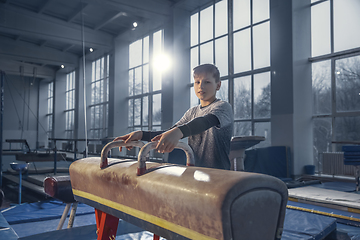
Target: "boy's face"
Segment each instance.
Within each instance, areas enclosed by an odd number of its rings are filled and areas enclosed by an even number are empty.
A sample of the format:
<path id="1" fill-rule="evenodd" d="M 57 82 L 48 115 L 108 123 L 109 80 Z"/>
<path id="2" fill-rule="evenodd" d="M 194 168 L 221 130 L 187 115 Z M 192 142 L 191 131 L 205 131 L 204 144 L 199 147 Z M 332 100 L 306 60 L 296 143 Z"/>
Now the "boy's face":
<path id="1" fill-rule="evenodd" d="M 220 89 L 221 84 L 220 80 L 217 84 L 211 73 L 202 73 L 204 74 L 199 74 L 195 75 L 194 80 L 194 88 L 196 96 L 200 99 L 201 106 L 206 106 L 213 102 L 216 98 L 216 91 Z"/>

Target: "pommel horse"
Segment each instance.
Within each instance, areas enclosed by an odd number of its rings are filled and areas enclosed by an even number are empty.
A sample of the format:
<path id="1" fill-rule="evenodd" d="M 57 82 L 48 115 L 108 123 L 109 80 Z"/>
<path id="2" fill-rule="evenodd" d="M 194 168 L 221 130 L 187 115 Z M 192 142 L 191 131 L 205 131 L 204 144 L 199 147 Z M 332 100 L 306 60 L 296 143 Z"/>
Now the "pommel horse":
<path id="1" fill-rule="evenodd" d="M 73 162 L 69 169 L 72 188 L 75 200 L 89 205 L 95 208 L 97 226 L 98 240 L 104 240 L 115 239 L 119 218 L 153 233 L 156 240 L 161 236 L 167 239 L 206 239 L 233 240 L 237 239 L 254 240 L 281 239 L 288 195 L 286 185 L 280 180 L 269 175 L 196 167 L 191 148 L 186 144 L 179 144 L 177 148 L 185 149 L 187 157 L 187 166 L 183 166 L 164 163 L 146 162 L 148 153 L 156 146 L 157 142 L 150 142 L 142 147 L 136 160 L 107 158 L 108 151 L 113 147 L 130 146 L 121 141 L 110 143 L 104 147 L 100 157 L 86 158 Z M 141 147 L 144 143 L 134 142 L 130 145 Z"/>

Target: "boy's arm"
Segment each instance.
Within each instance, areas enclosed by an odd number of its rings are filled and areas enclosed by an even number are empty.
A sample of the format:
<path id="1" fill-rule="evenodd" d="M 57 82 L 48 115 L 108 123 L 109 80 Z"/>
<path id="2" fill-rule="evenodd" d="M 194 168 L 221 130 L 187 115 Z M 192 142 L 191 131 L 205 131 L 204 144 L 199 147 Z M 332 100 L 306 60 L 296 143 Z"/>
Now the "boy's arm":
<path id="1" fill-rule="evenodd" d="M 205 131 L 210 128 L 214 126 L 220 125 L 220 121 L 219 120 L 216 116 L 212 114 L 209 114 L 202 117 L 199 117 L 195 118 L 191 121 L 186 124 L 177 127 L 181 130 L 183 134 L 183 138 L 193 135 L 195 135 Z"/>
<path id="2" fill-rule="evenodd" d="M 154 141 L 159 141 L 156 147 L 156 150 L 161 153 L 167 152 L 171 152 L 174 148 L 180 139 L 188 136 L 197 134 L 203 132 L 211 127 L 219 125 L 220 123 L 218 119 L 215 115 L 209 114 L 203 117 L 199 117 L 194 119 L 188 123 L 180 126 L 175 126 L 169 130 L 163 133 L 158 135 L 151 140 Z"/>

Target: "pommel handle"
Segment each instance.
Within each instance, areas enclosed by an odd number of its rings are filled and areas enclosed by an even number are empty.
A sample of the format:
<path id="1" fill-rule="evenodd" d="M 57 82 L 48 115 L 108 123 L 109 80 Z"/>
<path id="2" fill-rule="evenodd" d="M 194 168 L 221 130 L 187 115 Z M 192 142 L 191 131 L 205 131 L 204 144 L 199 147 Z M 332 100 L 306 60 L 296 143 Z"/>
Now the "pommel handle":
<path id="1" fill-rule="evenodd" d="M 138 163 L 137 174 L 138 176 L 143 175 L 146 171 L 146 158 L 151 150 L 155 149 L 158 143 L 157 141 L 155 142 L 150 142 L 146 144 L 141 148 L 139 153 L 138 156 Z M 193 151 L 188 144 L 181 142 L 179 142 L 175 147 L 175 148 L 183 150 L 185 152 L 187 160 L 186 165 L 189 166 L 194 166 L 195 164 L 195 160 Z"/>
<path id="2" fill-rule="evenodd" d="M 130 146 L 142 148 L 144 145 L 144 143 L 140 141 L 133 141 L 126 143 L 125 142 L 121 140 L 122 141 L 118 141 L 110 142 L 103 147 L 101 154 L 101 160 L 100 167 L 101 169 L 107 167 L 108 165 L 108 161 L 107 159 L 108 153 L 112 148 L 119 147 L 125 147 Z"/>

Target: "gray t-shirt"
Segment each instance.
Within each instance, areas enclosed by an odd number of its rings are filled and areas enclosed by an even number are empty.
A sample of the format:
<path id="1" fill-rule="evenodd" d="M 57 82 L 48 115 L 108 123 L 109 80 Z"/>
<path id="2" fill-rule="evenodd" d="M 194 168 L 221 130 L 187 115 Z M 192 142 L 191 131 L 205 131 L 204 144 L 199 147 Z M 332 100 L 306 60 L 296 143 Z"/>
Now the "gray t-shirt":
<path id="1" fill-rule="evenodd" d="M 230 162 L 229 157 L 230 145 L 233 129 L 233 114 L 231 105 L 227 102 L 218 99 L 204 108 L 199 105 L 189 109 L 175 125 L 178 126 L 185 124 L 195 118 L 204 116 L 208 114 L 213 114 L 219 119 L 220 125 L 212 127 L 202 133 L 188 137 L 188 144 L 193 149 L 195 157 L 195 166 L 225 169 L 230 169 Z"/>

